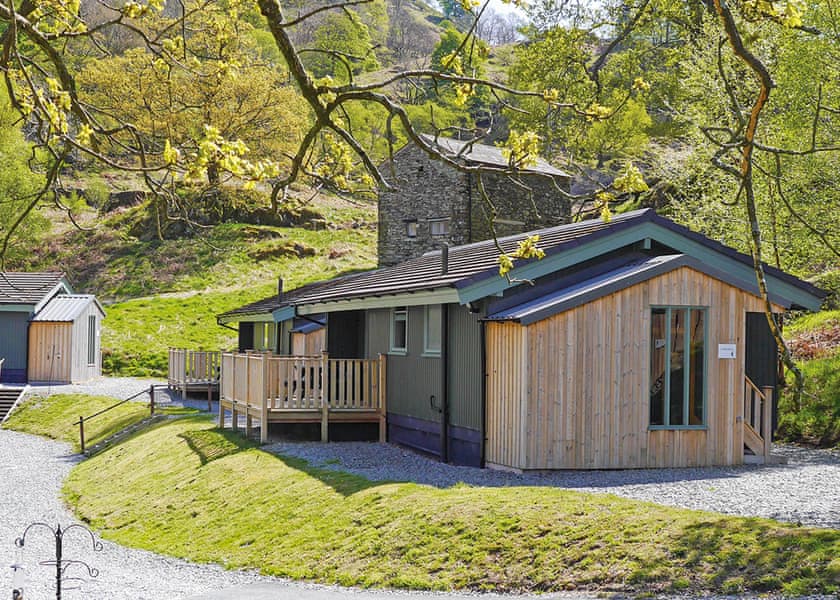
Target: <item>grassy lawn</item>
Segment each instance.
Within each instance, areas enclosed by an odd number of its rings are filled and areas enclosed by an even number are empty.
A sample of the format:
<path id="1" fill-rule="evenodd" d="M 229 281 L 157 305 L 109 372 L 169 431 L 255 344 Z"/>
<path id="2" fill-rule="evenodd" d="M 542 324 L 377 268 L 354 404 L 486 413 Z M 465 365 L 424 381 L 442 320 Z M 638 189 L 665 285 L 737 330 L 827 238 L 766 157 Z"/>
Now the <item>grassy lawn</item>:
<path id="1" fill-rule="evenodd" d="M 46 398 L 35 396 L 31 397 L 16 409 L 3 427 L 71 443 L 75 451 L 79 451 L 79 427 L 77 423 L 80 416 L 88 416 L 115 404 L 119 400 L 112 397 L 71 394 L 59 394 Z M 86 423 L 85 428 L 86 445 L 90 446 L 131 425 L 149 416 L 148 404 L 135 402 L 128 402 Z"/>
<path id="2" fill-rule="evenodd" d="M 407 483 L 375 483 L 352 475 L 313 468 L 301 460 L 272 456 L 230 431 L 218 431 L 207 417 L 187 417 L 159 425 L 75 467 L 63 491 L 78 515 L 112 541 L 199 561 L 216 562 L 231 568 L 257 568 L 269 574 L 336 584 L 408 588 L 543 591 L 579 588 L 634 591 L 782 591 L 792 594 L 840 590 L 840 532 L 780 524 L 766 519 L 729 517 L 604 496 L 547 488 L 481 488 L 461 485 L 446 489 Z"/>

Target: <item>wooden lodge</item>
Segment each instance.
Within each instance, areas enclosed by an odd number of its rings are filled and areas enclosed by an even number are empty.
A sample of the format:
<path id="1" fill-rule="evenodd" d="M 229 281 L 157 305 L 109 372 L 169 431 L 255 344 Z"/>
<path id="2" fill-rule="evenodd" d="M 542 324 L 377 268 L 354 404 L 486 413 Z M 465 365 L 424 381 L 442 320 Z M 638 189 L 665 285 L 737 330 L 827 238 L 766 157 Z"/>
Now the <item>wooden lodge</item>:
<path id="1" fill-rule="evenodd" d="M 546 256 L 541 260 L 517 261 L 508 279 L 498 275 L 498 250 L 492 240 L 430 252 L 395 266 L 316 283 L 276 295 L 218 316 L 219 323 L 238 325 L 240 353 L 222 355 L 221 414 L 246 415 L 246 425 L 299 420 L 321 422 L 324 432 L 332 419 L 377 420 L 387 440 L 454 463 L 513 469 L 601 469 L 732 465 L 768 459 L 776 417 L 777 351 L 757 288 L 751 258 L 644 209 L 614 217 L 610 222 L 595 220 L 534 231 Z M 771 308 L 777 315 L 790 308 L 817 310 L 824 295 L 820 290 L 773 267 L 765 266 Z M 295 356 L 302 325 L 326 353 L 316 357 Z M 514 251 L 524 234 L 498 240 L 506 253 Z"/>

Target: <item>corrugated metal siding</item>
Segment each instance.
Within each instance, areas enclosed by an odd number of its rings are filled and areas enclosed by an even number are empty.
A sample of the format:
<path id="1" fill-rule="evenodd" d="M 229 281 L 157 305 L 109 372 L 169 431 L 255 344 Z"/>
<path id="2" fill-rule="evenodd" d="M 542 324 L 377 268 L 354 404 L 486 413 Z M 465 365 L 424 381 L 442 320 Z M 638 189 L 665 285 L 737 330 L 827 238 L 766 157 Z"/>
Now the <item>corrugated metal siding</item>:
<path id="1" fill-rule="evenodd" d="M 439 422 L 441 414 L 431 406 L 431 396 L 435 396 L 436 405 L 439 406 L 442 398 L 442 383 L 441 361 L 439 357 L 422 357 L 423 349 L 424 306 L 408 308 L 408 350 L 406 355 L 388 355 L 387 362 L 388 411 L 402 415 Z M 390 311 L 385 311 L 387 315 L 387 343 L 390 343 Z"/>
<path id="2" fill-rule="evenodd" d="M 31 323 L 29 334 L 29 368 L 28 377 L 30 382 L 44 382 L 67 383 L 71 382 L 73 356 L 73 323 L 54 323 Z"/>
<path id="3" fill-rule="evenodd" d="M 481 397 L 482 392 L 481 353 L 481 324 L 477 321 L 481 314 L 471 314 L 465 306 L 449 305 L 449 361 L 450 365 L 449 388 L 450 424 L 473 429 L 480 430 L 482 423 Z"/>
<path id="4" fill-rule="evenodd" d="M 101 375 L 101 314 L 92 302 L 83 313 L 76 318 L 73 327 L 72 352 L 72 368 L 71 379 L 73 383 L 82 382 Z M 89 317 L 95 317 L 94 345 L 94 363 L 88 364 L 89 323 Z"/>
<path id="5" fill-rule="evenodd" d="M 26 369 L 27 363 L 27 333 L 29 314 L 14 312 L 0 312 L 0 358 L 6 358 L 2 370 Z"/>
<path id="6" fill-rule="evenodd" d="M 35 315 L 32 320 L 34 322 L 74 322 L 82 313 L 89 314 L 89 305 L 94 302 L 94 296 L 90 295 L 60 295 L 51 299 L 42 310 Z"/>
<path id="7" fill-rule="evenodd" d="M 367 332 L 366 339 L 367 343 L 366 354 L 367 357 L 374 357 L 380 354 L 387 354 L 389 349 L 390 331 L 390 310 L 386 309 L 379 310 L 370 310 L 367 314 Z"/>

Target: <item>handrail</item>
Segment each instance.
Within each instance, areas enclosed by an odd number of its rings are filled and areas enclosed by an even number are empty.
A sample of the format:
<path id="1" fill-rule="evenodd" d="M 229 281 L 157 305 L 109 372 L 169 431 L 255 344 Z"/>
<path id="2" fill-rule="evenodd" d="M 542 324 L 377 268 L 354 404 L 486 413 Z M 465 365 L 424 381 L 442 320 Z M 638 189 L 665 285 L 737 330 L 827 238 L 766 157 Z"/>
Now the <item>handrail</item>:
<path id="1" fill-rule="evenodd" d="M 763 442 L 763 451 L 765 459 L 769 459 L 771 447 L 772 427 L 772 408 L 773 386 L 767 386 L 760 388 L 745 374 L 744 414 L 744 423 L 754 430 L 761 438 Z"/>
<path id="2" fill-rule="evenodd" d="M 155 412 L 155 408 L 154 391 L 155 387 L 166 387 L 163 385 L 158 385 L 152 384 L 149 388 L 141 391 L 97 412 L 87 416 L 80 416 L 78 421 L 72 423 L 79 426 L 80 430 L 80 449 L 81 453 L 85 453 L 85 441 L 84 424 L 89 421 L 126 403 L 146 393 L 150 394 L 150 416 L 154 416 Z"/>

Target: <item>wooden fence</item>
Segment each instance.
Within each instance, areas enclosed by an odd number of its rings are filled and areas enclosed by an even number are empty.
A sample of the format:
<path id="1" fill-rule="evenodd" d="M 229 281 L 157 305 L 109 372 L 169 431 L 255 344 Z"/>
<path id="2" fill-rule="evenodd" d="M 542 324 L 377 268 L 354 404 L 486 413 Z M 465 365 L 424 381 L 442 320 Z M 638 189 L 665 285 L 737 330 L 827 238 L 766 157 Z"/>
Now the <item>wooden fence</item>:
<path id="1" fill-rule="evenodd" d="M 261 442 L 267 440 L 267 424 L 273 422 L 299 423 L 321 422 L 321 439 L 327 442 L 329 422 L 375 422 L 379 424 L 380 439 L 385 440 L 386 391 L 385 380 L 385 356 L 374 359 L 330 359 L 326 353 L 319 357 L 277 356 L 267 353 L 223 353 L 221 357 L 221 371 L 219 425 L 223 426 L 226 409 L 232 413 L 232 426 L 236 429 L 240 413 L 246 417 L 246 434 L 250 434 L 253 417 L 260 421 Z"/>
<path id="2" fill-rule="evenodd" d="M 744 442 L 756 456 L 763 457 L 765 461 L 769 460 L 772 440 L 772 421 L 773 387 L 764 387 L 760 389 L 751 381 L 749 377 L 745 377 L 744 414 Z"/>

